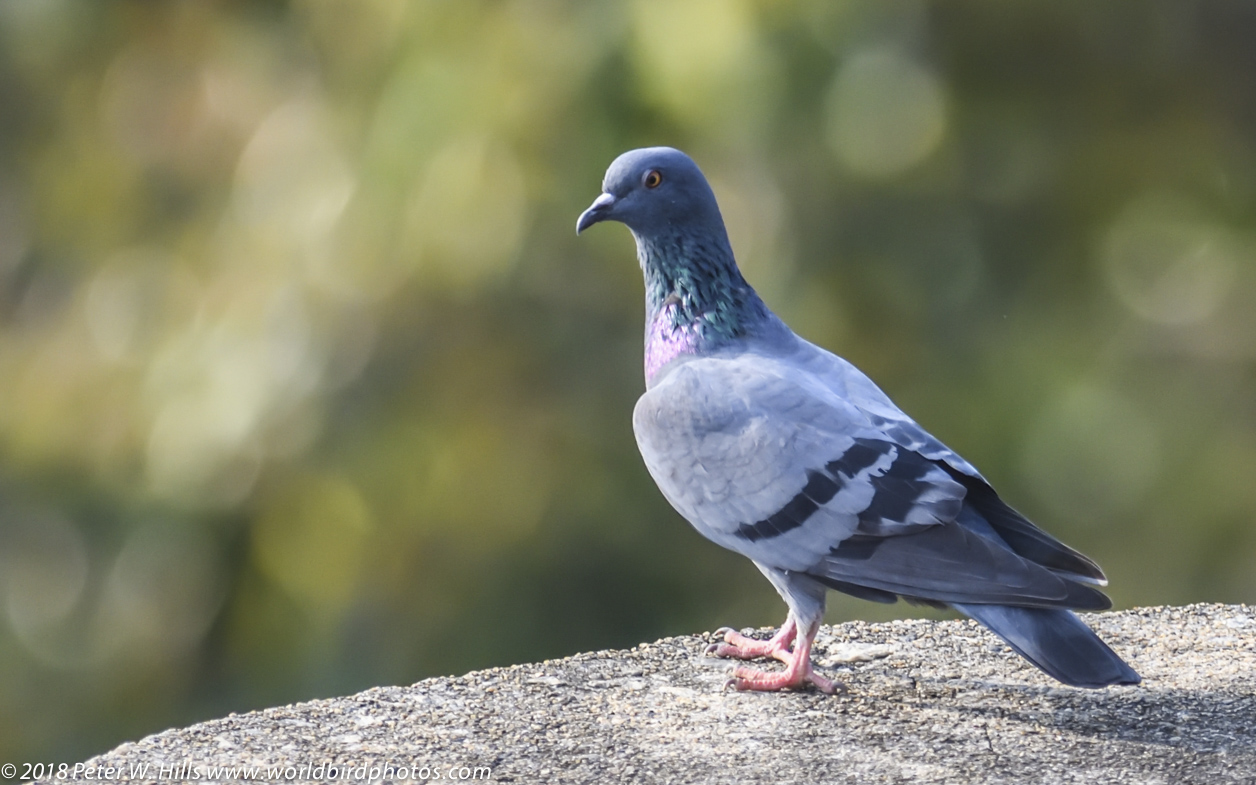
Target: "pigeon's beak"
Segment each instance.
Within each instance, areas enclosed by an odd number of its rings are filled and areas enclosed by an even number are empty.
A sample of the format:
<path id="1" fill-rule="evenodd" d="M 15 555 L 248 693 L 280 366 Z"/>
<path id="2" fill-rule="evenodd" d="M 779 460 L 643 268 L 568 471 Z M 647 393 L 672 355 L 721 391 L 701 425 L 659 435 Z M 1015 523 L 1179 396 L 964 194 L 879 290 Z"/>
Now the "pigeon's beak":
<path id="1" fill-rule="evenodd" d="M 589 227 L 608 218 L 616 202 L 616 197 L 609 193 L 603 193 L 579 217 L 576 228 L 577 235 Z"/>

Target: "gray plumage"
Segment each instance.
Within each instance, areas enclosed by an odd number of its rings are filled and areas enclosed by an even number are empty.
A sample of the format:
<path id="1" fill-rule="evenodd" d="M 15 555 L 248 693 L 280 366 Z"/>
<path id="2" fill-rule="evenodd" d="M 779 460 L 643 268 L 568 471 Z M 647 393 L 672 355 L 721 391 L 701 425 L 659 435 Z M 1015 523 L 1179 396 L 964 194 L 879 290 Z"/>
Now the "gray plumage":
<path id="1" fill-rule="evenodd" d="M 910 601 L 957 608 L 993 630 L 1030 661 L 1062 682 L 1087 687 L 1139 682 L 1139 676 L 1067 609 L 1107 609 L 1110 600 L 1094 586 L 1107 583 L 1097 564 L 1047 534 L 1004 503 L 974 467 L 922 429 L 852 364 L 798 337 L 765 306 L 737 269 L 714 195 L 698 167 L 685 154 L 667 147 L 626 152 L 608 168 L 602 196 L 578 219 L 577 232 L 603 220 L 621 221 L 633 232 L 646 283 L 646 388 L 633 413 L 634 432 L 647 468 L 668 501 L 705 537 L 754 561 L 790 607 L 790 619 L 770 651 L 731 632 L 721 651 L 731 656 L 774 656 L 792 666 L 787 680 L 740 668 L 734 681 L 739 688 L 766 689 L 828 683 L 810 673 L 809 648 L 830 588 L 877 602 Z M 799 634 L 799 645 L 789 651 L 790 627 Z"/>

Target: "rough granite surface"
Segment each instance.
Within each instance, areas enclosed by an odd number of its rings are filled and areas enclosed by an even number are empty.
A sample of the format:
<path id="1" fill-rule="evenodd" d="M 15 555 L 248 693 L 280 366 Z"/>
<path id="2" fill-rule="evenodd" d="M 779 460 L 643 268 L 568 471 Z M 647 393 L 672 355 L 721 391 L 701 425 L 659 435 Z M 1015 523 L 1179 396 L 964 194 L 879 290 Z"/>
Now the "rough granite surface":
<path id="1" fill-rule="evenodd" d="M 334 781 L 357 782 L 464 780 L 510 783 L 1140 783 L 1256 783 L 1256 607 L 1201 604 L 1086 615 L 1086 620 L 1145 677 L 1142 685 L 1093 691 L 1063 687 L 1033 669 L 973 622 L 916 620 L 874 624 L 854 622 L 823 628 L 817 642 L 817 662 L 850 687 L 847 693 L 736 693 L 722 689 L 730 664 L 703 656 L 710 635 L 662 639 L 627 651 L 605 651 L 424 681 L 409 687 L 380 687 L 356 695 L 268 709 L 155 734 L 82 763 L 80 778 L 152 782 Z"/>

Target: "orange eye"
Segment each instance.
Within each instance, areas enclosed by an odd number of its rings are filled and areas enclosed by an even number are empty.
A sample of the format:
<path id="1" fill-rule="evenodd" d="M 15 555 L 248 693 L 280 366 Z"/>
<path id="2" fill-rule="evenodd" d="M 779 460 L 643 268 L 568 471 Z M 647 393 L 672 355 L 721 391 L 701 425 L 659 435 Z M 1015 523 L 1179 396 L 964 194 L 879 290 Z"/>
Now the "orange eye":
<path id="1" fill-rule="evenodd" d="M 658 187 L 662 181 L 662 177 L 660 172 L 656 170 L 651 170 L 644 177 L 643 182 L 646 187 L 652 189 Z"/>

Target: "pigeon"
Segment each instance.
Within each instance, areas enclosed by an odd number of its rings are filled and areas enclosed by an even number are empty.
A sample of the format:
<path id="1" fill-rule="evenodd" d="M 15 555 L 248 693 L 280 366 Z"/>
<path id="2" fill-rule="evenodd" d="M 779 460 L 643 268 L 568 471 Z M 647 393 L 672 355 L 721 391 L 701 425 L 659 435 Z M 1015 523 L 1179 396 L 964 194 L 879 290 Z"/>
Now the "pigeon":
<path id="1" fill-rule="evenodd" d="M 1140 676 L 1071 611 L 1109 609 L 1105 575 L 1095 562 L 1043 531 L 1003 501 L 974 466 L 924 430 L 853 364 L 799 337 L 771 311 L 742 275 L 735 261 L 715 195 L 694 160 L 675 148 L 653 147 L 624 152 L 607 169 L 601 195 L 577 218 L 577 234 L 604 220 L 624 223 L 634 237 L 645 284 L 645 390 L 632 412 L 635 437 L 647 469 L 665 498 L 703 537 L 751 559 L 789 607 L 785 624 L 767 641 L 722 628 L 707 654 L 741 660 L 772 658 L 784 664 L 783 670 L 765 671 L 738 664 L 727 684 L 737 690 L 846 689 L 816 672 L 810 655 L 830 589 L 879 603 L 907 602 L 957 610 L 988 628 L 1028 661 L 1063 684 L 1088 688 L 1140 683 Z"/>

